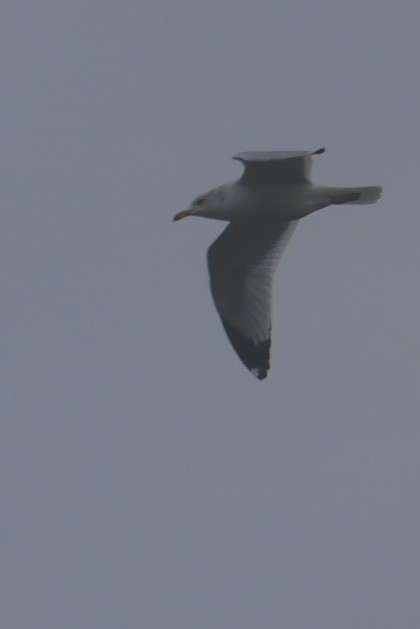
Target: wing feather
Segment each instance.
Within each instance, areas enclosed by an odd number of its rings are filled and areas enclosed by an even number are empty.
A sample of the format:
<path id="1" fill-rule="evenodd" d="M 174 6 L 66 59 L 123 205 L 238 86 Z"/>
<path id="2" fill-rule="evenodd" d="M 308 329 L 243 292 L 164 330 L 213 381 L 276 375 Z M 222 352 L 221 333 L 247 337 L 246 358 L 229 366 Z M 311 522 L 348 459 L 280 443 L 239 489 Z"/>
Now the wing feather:
<path id="1" fill-rule="evenodd" d="M 233 220 L 208 249 L 208 265 L 212 295 L 223 325 L 229 339 L 242 362 L 260 379 L 266 378 L 269 367 L 271 336 L 271 318 L 272 278 L 280 258 L 295 228 L 297 221 L 290 222 L 256 219 Z"/>
<path id="2" fill-rule="evenodd" d="M 245 166 L 244 172 L 239 182 L 242 186 L 252 187 L 278 185 L 281 184 L 297 184 L 307 182 L 312 164 L 312 155 L 317 155 L 322 153 L 326 150 L 323 148 L 313 152 L 307 151 L 258 151 L 239 153 L 233 157 Z"/>

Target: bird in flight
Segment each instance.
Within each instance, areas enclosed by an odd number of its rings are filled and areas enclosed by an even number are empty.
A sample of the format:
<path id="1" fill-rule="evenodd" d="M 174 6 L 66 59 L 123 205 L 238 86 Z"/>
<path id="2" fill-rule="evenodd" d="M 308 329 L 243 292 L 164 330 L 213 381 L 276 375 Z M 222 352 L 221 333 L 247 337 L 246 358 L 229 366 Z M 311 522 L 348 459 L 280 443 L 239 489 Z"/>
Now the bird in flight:
<path id="1" fill-rule="evenodd" d="M 239 153 L 233 157 L 245 166 L 242 177 L 237 181 L 221 185 L 194 199 L 189 208 L 174 215 L 174 222 L 189 215 L 222 220 L 230 223 L 208 249 L 207 257 L 211 291 L 215 305 L 229 340 L 244 365 L 260 380 L 266 378 L 270 365 L 271 329 L 271 311 L 273 276 L 281 256 L 299 220 L 317 210 L 333 205 L 374 203 L 379 199 L 382 191 L 381 187 L 340 187 L 320 186 L 312 183 L 309 178 L 313 156 L 325 153 L 325 147 L 314 151 L 258 151 Z"/>

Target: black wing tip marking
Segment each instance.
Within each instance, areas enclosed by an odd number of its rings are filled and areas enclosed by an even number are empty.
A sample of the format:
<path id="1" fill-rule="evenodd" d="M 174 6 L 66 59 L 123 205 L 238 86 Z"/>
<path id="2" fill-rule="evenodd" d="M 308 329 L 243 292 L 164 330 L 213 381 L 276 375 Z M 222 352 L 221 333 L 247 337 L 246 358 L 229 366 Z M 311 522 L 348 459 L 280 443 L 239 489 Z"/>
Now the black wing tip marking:
<path id="1" fill-rule="evenodd" d="M 312 155 L 317 155 L 322 154 L 326 152 L 326 147 L 321 147 L 321 148 L 313 152 L 312 151 Z"/>
<path id="2" fill-rule="evenodd" d="M 244 364 L 260 381 L 267 377 L 270 366 L 270 357 L 271 337 L 256 344 L 250 339 L 246 337 L 236 328 L 222 318 L 222 322 L 226 333 L 232 345 L 238 356 Z"/>

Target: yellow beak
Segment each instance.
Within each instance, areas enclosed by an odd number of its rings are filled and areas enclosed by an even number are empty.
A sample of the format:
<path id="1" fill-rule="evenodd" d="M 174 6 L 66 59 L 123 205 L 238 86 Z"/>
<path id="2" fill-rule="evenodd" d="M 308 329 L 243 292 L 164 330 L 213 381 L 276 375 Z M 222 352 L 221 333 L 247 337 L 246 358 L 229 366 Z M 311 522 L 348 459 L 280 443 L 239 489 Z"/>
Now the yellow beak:
<path id="1" fill-rule="evenodd" d="M 185 217 L 190 215 L 191 211 L 191 209 L 187 209 L 178 213 L 173 217 L 173 221 L 177 221 Z"/>

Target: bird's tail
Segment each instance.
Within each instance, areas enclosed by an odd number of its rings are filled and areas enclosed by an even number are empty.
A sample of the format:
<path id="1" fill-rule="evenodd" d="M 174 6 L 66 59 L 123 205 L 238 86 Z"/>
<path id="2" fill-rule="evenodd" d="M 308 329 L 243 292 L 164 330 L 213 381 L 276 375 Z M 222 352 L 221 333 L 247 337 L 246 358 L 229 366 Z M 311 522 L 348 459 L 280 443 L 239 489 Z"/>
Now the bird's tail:
<path id="1" fill-rule="evenodd" d="M 382 192 L 382 188 L 377 186 L 373 186 L 369 187 L 349 188 L 342 188 L 330 189 L 331 200 L 331 204 L 337 205 L 342 204 L 368 204 L 375 203 L 380 197 Z"/>

